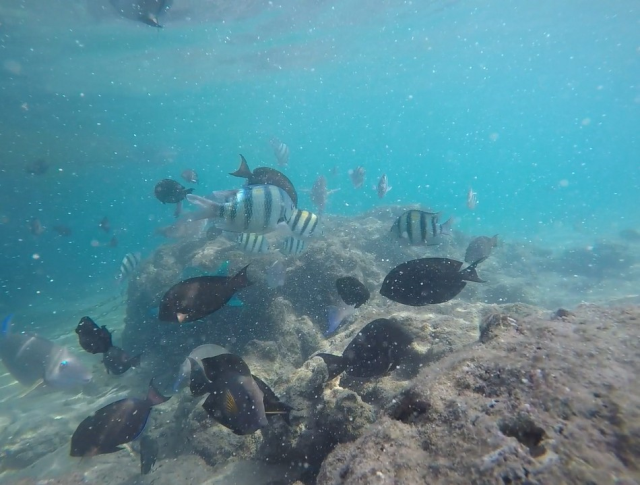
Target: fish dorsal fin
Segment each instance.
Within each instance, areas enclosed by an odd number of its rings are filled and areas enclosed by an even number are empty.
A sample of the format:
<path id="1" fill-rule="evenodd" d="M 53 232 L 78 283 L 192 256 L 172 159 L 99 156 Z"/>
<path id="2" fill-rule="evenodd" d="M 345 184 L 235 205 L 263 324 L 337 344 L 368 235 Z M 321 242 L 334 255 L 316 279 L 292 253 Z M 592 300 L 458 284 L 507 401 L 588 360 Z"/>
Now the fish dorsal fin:
<path id="1" fill-rule="evenodd" d="M 228 353 L 202 359 L 202 365 L 206 378 L 213 382 L 219 378 L 224 373 L 229 372 L 244 376 L 251 376 L 250 369 L 240 356 L 234 354 Z"/>
<path id="2" fill-rule="evenodd" d="M 230 175 L 237 177 L 243 178 L 247 178 L 247 179 L 252 176 L 252 173 L 246 161 L 246 160 L 242 154 L 239 155 L 241 159 L 239 168 L 234 172 L 230 173 Z"/>
<path id="3" fill-rule="evenodd" d="M 227 415 L 238 415 L 238 407 L 236 402 L 234 398 L 229 389 L 225 389 L 223 398 L 224 402 L 224 408 Z"/>

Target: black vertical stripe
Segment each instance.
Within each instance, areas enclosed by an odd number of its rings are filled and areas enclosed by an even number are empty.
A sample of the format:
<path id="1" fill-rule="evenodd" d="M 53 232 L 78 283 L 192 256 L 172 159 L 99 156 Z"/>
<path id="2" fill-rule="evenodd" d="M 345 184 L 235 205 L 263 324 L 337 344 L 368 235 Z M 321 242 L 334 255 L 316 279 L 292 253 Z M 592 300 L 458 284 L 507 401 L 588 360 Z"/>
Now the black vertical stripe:
<path id="1" fill-rule="evenodd" d="M 253 190 L 251 189 L 246 191 L 244 201 L 244 230 L 247 231 L 253 215 Z"/>
<path id="2" fill-rule="evenodd" d="M 305 218 L 302 229 L 301 228 L 300 234 L 301 236 L 306 235 L 306 230 L 310 223 L 312 218 L 312 214 L 310 212 L 306 211 L 305 212 Z"/>
<path id="3" fill-rule="evenodd" d="M 313 225 L 309 232 L 309 235 L 312 235 L 315 231 L 319 223 L 319 218 L 316 216 L 312 214 L 314 221 Z"/>
<path id="4" fill-rule="evenodd" d="M 268 227 L 271 218 L 273 207 L 273 195 L 271 191 L 272 187 L 270 186 L 266 186 L 264 192 L 264 216 L 263 227 L 266 228 Z"/>
<path id="5" fill-rule="evenodd" d="M 408 240 L 412 243 L 414 243 L 413 238 L 413 234 L 412 219 L 411 215 L 414 213 L 411 211 L 406 214 L 406 230 L 408 238 Z"/>
<path id="6" fill-rule="evenodd" d="M 421 212 L 420 217 L 420 229 L 421 241 L 422 243 L 426 242 L 427 238 L 427 214 Z"/>
<path id="7" fill-rule="evenodd" d="M 434 239 L 437 235 L 437 226 L 438 218 L 435 216 L 434 215 L 431 219 L 432 232 Z"/>
<path id="8" fill-rule="evenodd" d="M 251 250 L 252 253 L 255 252 L 258 241 L 261 239 L 261 236 L 256 235 L 258 234 L 254 234 L 252 235 L 253 239 L 253 242 Z"/>
<path id="9" fill-rule="evenodd" d="M 302 215 L 302 212 L 304 212 L 300 210 L 296 210 L 296 213 L 293 220 L 293 224 L 291 225 L 291 229 L 294 233 L 295 232 Z"/>

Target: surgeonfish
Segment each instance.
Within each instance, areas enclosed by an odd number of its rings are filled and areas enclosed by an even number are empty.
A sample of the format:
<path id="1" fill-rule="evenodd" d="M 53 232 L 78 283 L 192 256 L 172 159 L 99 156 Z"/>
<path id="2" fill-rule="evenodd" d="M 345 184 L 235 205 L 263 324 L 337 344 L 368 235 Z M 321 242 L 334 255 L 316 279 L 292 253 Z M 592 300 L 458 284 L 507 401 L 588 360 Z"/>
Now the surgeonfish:
<path id="1" fill-rule="evenodd" d="M 472 263 L 478 260 L 487 258 L 491 255 L 493 248 L 497 247 L 498 243 L 498 235 L 494 235 L 493 237 L 480 236 L 472 240 L 466 249 L 464 261 L 468 263 Z"/>
<path id="2" fill-rule="evenodd" d="M 87 352 L 94 354 L 107 352 L 113 345 L 112 340 L 112 335 L 105 326 L 99 327 L 90 317 L 86 316 L 81 318 L 75 330 L 78 336 L 80 346 Z"/>
<path id="3" fill-rule="evenodd" d="M 281 252 L 286 255 L 300 255 L 305 249 L 305 245 L 306 245 L 304 240 L 289 236 L 283 241 L 281 245 Z"/>
<path id="4" fill-rule="evenodd" d="M 451 218 L 442 224 L 438 224 L 439 220 L 439 213 L 434 213 L 417 210 L 408 210 L 397 218 L 391 229 L 391 230 L 398 238 L 408 240 L 411 245 L 420 245 L 424 244 L 428 245 L 437 244 L 437 236 L 442 235 L 450 235 L 453 222 Z"/>
<path id="5" fill-rule="evenodd" d="M 330 334 L 336 331 L 344 320 L 355 313 L 355 310 L 368 301 L 370 297 L 370 291 L 357 278 L 348 276 L 336 279 L 336 289 L 342 301 L 339 305 L 329 307 L 327 314 L 328 327 L 325 334 Z"/>
<path id="6" fill-rule="evenodd" d="M 291 217 L 287 222 L 288 225 L 293 237 L 300 239 L 305 239 L 321 233 L 319 226 L 320 219 L 317 215 L 309 211 L 296 209 Z"/>
<path id="7" fill-rule="evenodd" d="M 203 358 L 212 357 L 229 352 L 223 347 L 213 344 L 204 344 L 193 349 L 189 354 L 180 367 L 178 376 L 173 387 L 174 392 L 178 392 L 183 382 L 190 379 L 192 364 L 195 360 L 195 364 L 202 366 L 201 361 Z"/>
<path id="8" fill-rule="evenodd" d="M 170 399 L 164 396 L 154 387 L 152 379 L 145 399 L 129 398 L 118 400 L 100 409 L 80 423 L 74 432 L 71 439 L 70 456 L 75 457 L 84 457 L 112 453 L 120 450 L 122 445 L 133 441 L 141 434 L 144 429 L 153 406 L 166 402 Z"/>
<path id="9" fill-rule="evenodd" d="M 115 278 L 120 282 L 122 282 L 125 280 L 135 271 L 139 264 L 141 260 L 141 253 L 138 252 L 134 253 L 127 253 L 124 257 L 121 263 L 119 275 Z"/>
<path id="10" fill-rule="evenodd" d="M 247 185 L 274 185 L 285 191 L 289 196 L 296 207 L 298 203 L 298 198 L 296 190 L 291 181 L 280 171 L 267 167 L 259 167 L 251 171 L 244 156 L 240 154 L 241 161 L 238 170 L 229 174 L 233 176 L 247 179 Z"/>
<path id="11" fill-rule="evenodd" d="M 92 380 L 91 372 L 65 347 L 60 346 L 46 339 L 30 333 L 11 334 L 11 322 L 13 313 L 3 320 L 0 335 L 0 358 L 8 371 L 19 383 L 32 389 L 44 384 L 56 389 L 68 389 L 87 384 Z"/>
<path id="12" fill-rule="evenodd" d="M 115 346 L 111 346 L 103 356 L 103 362 L 108 374 L 120 375 L 133 367 L 138 367 L 140 364 L 141 354 L 132 357 L 125 351 L 119 347 Z"/>
<path id="13" fill-rule="evenodd" d="M 221 229 L 232 232 L 264 234 L 278 230 L 278 224 L 289 220 L 295 209 L 293 202 L 287 193 L 279 187 L 272 185 L 256 185 L 244 187 L 238 190 L 221 194 L 214 193 L 211 199 L 189 194 L 186 199 L 199 206 L 202 210 L 192 216 L 192 221 L 205 218 L 212 219 Z"/>
<path id="14" fill-rule="evenodd" d="M 323 353 L 314 355 L 323 359 L 327 366 L 330 380 L 336 377 L 343 372 L 352 377 L 363 378 L 380 377 L 392 371 L 398 367 L 408 348 L 413 343 L 413 338 L 401 324 L 384 318 L 380 318 L 368 323 L 353 339 L 345 349 L 341 356 Z"/>
<path id="15" fill-rule="evenodd" d="M 184 323 L 198 320 L 215 312 L 224 306 L 234 295 L 238 291 L 252 284 L 246 276 L 247 265 L 233 277 L 223 276 L 203 276 L 191 278 L 180 282 L 170 288 L 163 296 L 160 305 L 158 319 L 165 322 Z"/>
<path id="16" fill-rule="evenodd" d="M 277 160 L 279 166 L 286 166 L 288 165 L 290 150 L 288 146 L 277 139 L 273 138 L 269 141 L 274 151 L 274 154 Z"/>
<path id="17" fill-rule="evenodd" d="M 393 301 L 410 306 L 421 306 L 442 303 L 450 300 L 459 294 L 469 281 L 483 283 L 476 271 L 476 266 L 481 263 L 484 259 L 477 260 L 461 271 L 462 262 L 446 258 L 422 258 L 405 262 L 395 267 L 387 274 L 380 290 L 380 294 Z"/>

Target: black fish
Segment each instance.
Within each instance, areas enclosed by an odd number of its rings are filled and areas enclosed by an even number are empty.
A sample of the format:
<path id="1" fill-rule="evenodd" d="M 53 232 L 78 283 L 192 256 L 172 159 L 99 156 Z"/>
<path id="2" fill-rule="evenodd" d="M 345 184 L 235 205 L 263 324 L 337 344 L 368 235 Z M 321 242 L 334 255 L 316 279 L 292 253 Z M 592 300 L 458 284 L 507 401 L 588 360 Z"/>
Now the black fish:
<path id="1" fill-rule="evenodd" d="M 112 403 L 100 409 L 94 414 L 83 420 L 72 435 L 71 442 L 70 455 L 74 457 L 94 456 L 100 454 L 112 453 L 121 450 L 120 446 L 137 438 L 144 429 L 153 406 L 166 402 L 169 398 L 162 396 L 154 386 L 152 380 L 149 385 L 149 389 L 145 399 L 133 398 L 127 398 Z"/>
<path id="2" fill-rule="evenodd" d="M 42 175 L 48 171 L 50 164 L 43 159 L 38 159 L 28 164 L 25 168 L 25 170 L 28 174 L 35 175 Z"/>
<path id="3" fill-rule="evenodd" d="M 116 346 L 111 346 L 103 356 L 103 363 L 108 373 L 116 375 L 122 374 L 132 367 L 137 367 L 140 363 L 141 354 L 133 357 L 130 357 L 128 353 L 122 349 Z"/>
<path id="4" fill-rule="evenodd" d="M 156 462 L 159 450 L 158 443 L 147 435 L 143 435 L 140 440 L 140 456 L 141 474 L 145 475 L 149 473 Z"/>
<path id="5" fill-rule="evenodd" d="M 445 258 L 422 258 L 403 263 L 394 268 L 386 277 L 382 285 L 380 292 L 383 296 L 402 304 L 413 306 L 421 306 L 446 302 L 458 295 L 466 285 L 467 281 L 483 283 L 476 271 L 476 267 L 483 259 L 476 261 L 463 270 L 459 270 L 463 266 L 463 262 Z"/>
<path id="6" fill-rule="evenodd" d="M 336 288 L 343 301 L 348 305 L 353 305 L 358 308 L 369 300 L 370 296 L 369 290 L 357 278 L 348 276 L 339 278 L 336 281 Z"/>
<path id="7" fill-rule="evenodd" d="M 107 330 L 106 326 L 99 327 L 90 317 L 86 316 L 81 318 L 75 331 L 78 335 L 80 346 L 87 352 L 94 354 L 107 352 L 112 346 L 112 338 L 111 333 Z"/>
<path id="8" fill-rule="evenodd" d="M 261 185 L 265 184 L 277 186 L 287 193 L 293 202 L 294 206 L 297 206 L 298 200 L 297 193 L 291 181 L 284 174 L 277 170 L 266 167 L 260 167 L 251 171 L 244 157 L 240 154 L 241 160 L 239 168 L 234 172 L 229 174 L 233 176 L 247 179 L 247 185 Z"/>
<path id="9" fill-rule="evenodd" d="M 222 308 L 233 296 L 236 292 L 251 285 L 246 275 L 247 265 L 233 277 L 223 276 L 199 276 L 182 281 L 172 287 L 164 294 L 159 307 L 159 321 L 184 323 L 198 320 Z"/>
<path id="10" fill-rule="evenodd" d="M 192 193 L 194 189 L 192 188 L 186 188 L 176 181 L 169 179 L 163 179 L 155 185 L 154 192 L 156 198 L 164 204 L 169 203 L 173 203 L 177 204 L 175 214 L 176 218 L 181 214 L 182 202 L 186 197 L 187 195 Z"/>
<path id="11" fill-rule="evenodd" d="M 341 356 L 323 353 L 315 355 L 324 360 L 328 368 L 329 379 L 333 379 L 344 371 L 349 376 L 362 378 L 377 377 L 382 376 L 395 369 L 399 364 L 408 347 L 413 343 L 413 337 L 398 323 L 387 319 L 381 318 L 368 323 L 354 338 L 348 345 Z"/>
<path id="12" fill-rule="evenodd" d="M 472 240 L 468 246 L 465 255 L 465 262 L 470 263 L 481 259 L 485 259 L 491 255 L 493 248 L 497 247 L 498 243 L 498 235 L 491 237 L 481 236 Z"/>
<path id="13" fill-rule="evenodd" d="M 107 216 L 103 217 L 99 224 L 99 226 L 104 232 L 109 233 L 111 230 L 110 222 L 108 218 Z"/>
<path id="14" fill-rule="evenodd" d="M 194 395 L 210 394 L 203 403 L 204 410 L 218 422 L 239 435 L 251 434 L 268 425 L 264 403 L 264 394 L 252 376 L 249 367 L 239 356 L 228 353 L 202 359 L 202 366 L 198 365 L 196 361 L 190 358 L 191 366 L 191 374 L 190 389 Z"/>

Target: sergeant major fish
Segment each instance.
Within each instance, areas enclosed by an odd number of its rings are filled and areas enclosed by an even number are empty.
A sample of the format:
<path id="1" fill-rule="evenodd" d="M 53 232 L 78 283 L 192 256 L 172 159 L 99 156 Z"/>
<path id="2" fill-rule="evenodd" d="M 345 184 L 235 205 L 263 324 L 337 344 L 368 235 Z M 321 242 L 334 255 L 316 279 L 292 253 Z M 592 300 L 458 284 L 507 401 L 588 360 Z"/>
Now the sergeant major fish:
<path id="1" fill-rule="evenodd" d="M 304 240 L 293 237 L 288 237 L 281 243 L 281 252 L 286 255 L 300 255 L 305 249 L 306 244 Z"/>
<path id="2" fill-rule="evenodd" d="M 277 139 L 273 138 L 269 141 L 274 151 L 274 155 L 276 156 L 277 161 L 280 166 L 287 166 L 288 164 L 290 151 L 288 146 Z"/>
<path id="3" fill-rule="evenodd" d="M 442 224 L 438 224 L 439 214 L 417 210 L 410 210 L 399 216 L 390 230 L 400 239 L 407 239 L 411 245 L 432 244 L 438 244 L 434 239 L 439 235 L 450 235 L 453 222 L 451 218 Z"/>
<path id="4" fill-rule="evenodd" d="M 315 214 L 309 211 L 296 209 L 293 213 L 292 217 L 289 219 L 288 224 L 290 230 L 294 237 L 301 239 L 309 238 L 321 232 L 319 229 L 319 217 Z"/>
<path id="5" fill-rule="evenodd" d="M 264 235 L 252 233 L 242 233 L 236 236 L 236 241 L 244 252 L 250 254 L 262 254 L 270 252 L 271 249 L 269 243 Z"/>
<path id="6" fill-rule="evenodd" d="M 139 264 L 141 260 L 141 253 L 138 252 L 134 253 L 127 253 L 124 257 L 121 263 L 120 267 L 120 271 L 116 278 L 118 282 L 122 283 L 125 280 L 135 271 Z"/>

